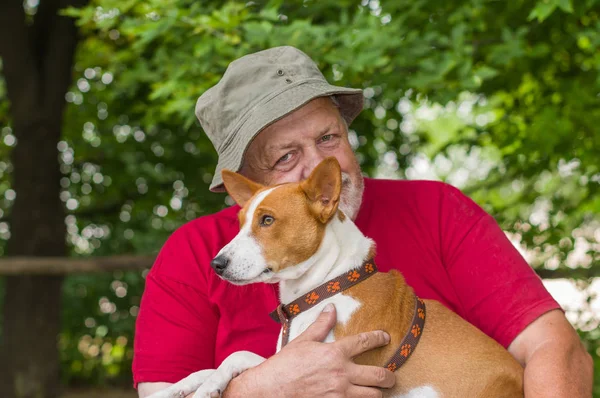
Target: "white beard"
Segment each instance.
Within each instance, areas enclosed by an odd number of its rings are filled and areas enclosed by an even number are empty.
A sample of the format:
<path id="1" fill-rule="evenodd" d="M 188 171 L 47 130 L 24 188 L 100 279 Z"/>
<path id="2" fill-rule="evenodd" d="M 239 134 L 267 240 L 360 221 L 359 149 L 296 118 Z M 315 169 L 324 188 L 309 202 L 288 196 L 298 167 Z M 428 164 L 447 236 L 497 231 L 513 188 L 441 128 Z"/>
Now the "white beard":
<path id="1" fill-rule="evenodd" d="M 355 185 L 352 181 L 349 174 L 342 172 L 342 187 L 339 208 L 344 214 L 352 220 L 355 220 L 358 214 L 362 202 L 362 198 L 364 187 L 362 183 L 360 187 Z"/>

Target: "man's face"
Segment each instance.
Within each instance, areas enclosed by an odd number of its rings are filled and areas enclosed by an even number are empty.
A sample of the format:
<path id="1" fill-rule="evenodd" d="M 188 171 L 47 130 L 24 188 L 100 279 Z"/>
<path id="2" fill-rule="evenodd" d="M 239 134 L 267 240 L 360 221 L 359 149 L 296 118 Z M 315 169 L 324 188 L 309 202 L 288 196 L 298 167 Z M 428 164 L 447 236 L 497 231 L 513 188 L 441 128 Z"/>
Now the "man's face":
<path id="1" fill-rule="evenodd" d="M 323 97 L 314 100 L 264 129 L 254 139 L 247 150 L 241 173 L 253 180 L 265 185 L 272 185 L 288 182 L 298 182 L 306 179 L 317 165 L 328 156 L 335 156 L 341 166 L 343 183 L 340 204 L 341 210 L 352 219 L 356 218 L 361 203 L 364 183 L 360 168 L 349 142 L 347 128 L 338 110 L 329 98 Z"/>

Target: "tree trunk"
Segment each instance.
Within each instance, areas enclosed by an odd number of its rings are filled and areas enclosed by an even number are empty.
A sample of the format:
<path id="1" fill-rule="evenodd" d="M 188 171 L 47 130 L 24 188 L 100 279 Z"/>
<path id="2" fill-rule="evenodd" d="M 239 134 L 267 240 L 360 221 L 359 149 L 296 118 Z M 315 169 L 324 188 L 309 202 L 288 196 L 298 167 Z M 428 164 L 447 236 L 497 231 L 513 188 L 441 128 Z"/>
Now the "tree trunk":
<path id="1" fill-rule="evenodd" d="M 11 154 L 13 168 L 12 187 L 17 193 L 11 212 L 11 236 L 7 244 L 6 255 L 11 256 L 67 256 L 66 242 L 65 211 L 59 198 L 61 173 L 59 166 L 57 146 L 60 139 L 65 102 L 64 96 L 70 84 L 77 32 L 72 19 L 58 16 L 58 10 L 72 4 L 65 0 L 41 0 L 32 25 L 26 25 L 22 0 L 1 0 L 0 5 L 0 52 L 10 105 L 11 120 L 17 143 Z M 0 396 L 4 398 L 58 398 L 60 385 L 57 341 L 61 325 L 61 288 L 63 277 L 54 275 L 7 276 L 5 286 L 3 331 L 0 346 Z"/>
<path id="2" fill-rule="evenodd" d="M 59 360 L 57 346 L 57 338 L 60 332 L 61 286 L 63 277 L 54 275 L 27 276 L 7 276 L 5 290 L 3 339 L 0 348 L 0 372 L 3 376 L 0 386 L 0 397 L 57 397 L 59 393 Z M 12 160 L 15 174 L 13 187 L 18 194 L 11 212 L 16 222 L 11 225 L 11 237 L 7 246 L 7 255 L 29 255 L 66 256 L 64 211 L 59 199 L 60 173 L 56 148 L 59 135 L 39 126 L 20 131 L 15 125 L 15 133 L 22 137 L 13 152 Z"/>

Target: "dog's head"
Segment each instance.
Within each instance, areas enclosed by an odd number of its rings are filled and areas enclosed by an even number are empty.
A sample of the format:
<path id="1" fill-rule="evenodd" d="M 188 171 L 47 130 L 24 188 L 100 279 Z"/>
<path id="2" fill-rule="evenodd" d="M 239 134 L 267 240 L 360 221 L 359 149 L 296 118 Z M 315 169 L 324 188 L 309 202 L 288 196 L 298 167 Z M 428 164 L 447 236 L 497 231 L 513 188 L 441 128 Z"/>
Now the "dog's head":
<path id="1" fill-rule="evenodd" d="M 223 278 L 235 284 L 246 284 L 256 282 L 267 282 L 274 283 L 284 279 L 295 279 L 305 272 L 297 266 L 308 260 L 317 252 L 324 236 L 326 226 L 333 217 L 344 217 L 338 210 L 342 182 L 340 166 L 335 158 L 331 157 L 322 161 L 305 181 L 297 183 L 289 183 L 272 187 L 265 187 L 250 180 L 237 173 L 226 170 L 222 172 L 225 187 L 230 196 L 243 208 L 239 211 L 240 232 L 229 244 L 225 246 L 211 262 L 212 268 Z"/>

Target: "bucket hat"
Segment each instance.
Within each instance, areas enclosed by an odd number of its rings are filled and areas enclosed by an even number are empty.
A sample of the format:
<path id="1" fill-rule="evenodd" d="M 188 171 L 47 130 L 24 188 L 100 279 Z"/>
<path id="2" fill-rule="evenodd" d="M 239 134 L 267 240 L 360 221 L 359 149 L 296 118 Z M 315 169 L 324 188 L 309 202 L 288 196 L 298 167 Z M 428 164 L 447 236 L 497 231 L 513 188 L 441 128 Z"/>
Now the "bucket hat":
<path id="1" fill-rule="evenodd" d="M 363 95 L 361 89 L 340 87 L 329 84 L 315 63 L 307 54 L 292 46 L 281 46 L 246 55 L 230 63 L 220 81 L 201 95 L 196 102 L 195 114 L 218 154 L 218 161 L 210 188 L 212 192 L 225 192 L 220 172 L 224 169 L 239 171 L 242 165 L 245 152 L 255 136 L 266 127 L 318 97 L 335 96 L 341 114 L 348 126 L 363 109 Z"/>

